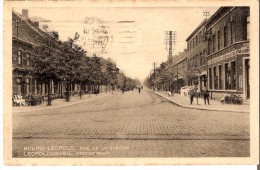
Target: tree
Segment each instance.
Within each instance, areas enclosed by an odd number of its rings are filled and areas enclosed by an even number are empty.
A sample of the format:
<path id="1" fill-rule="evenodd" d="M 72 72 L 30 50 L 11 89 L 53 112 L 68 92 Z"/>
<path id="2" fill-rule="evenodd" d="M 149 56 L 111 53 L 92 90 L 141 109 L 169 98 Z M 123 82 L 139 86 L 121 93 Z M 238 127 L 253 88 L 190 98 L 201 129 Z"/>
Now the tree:
<path id="1" fill-rule="evenodd" d="M 52 80 L 59 79 L 59 73 L 58 73 L 61 68 L 60 64 L 59 63 L 59 47 L 57 38 L 58 36 L 57 32 L 52 32 L 50 33 L 46 33 L 44 34 L 43 43 L 40 45 L 35 47 L 34 50 L 35 55 L 32 59 L 34 67 L 33 68 L 33 72 L 39 79 L 39 80 L 48 84 L 48 104 L 46 105 L 51 105 L 51 96 L 52 84 Z"/>

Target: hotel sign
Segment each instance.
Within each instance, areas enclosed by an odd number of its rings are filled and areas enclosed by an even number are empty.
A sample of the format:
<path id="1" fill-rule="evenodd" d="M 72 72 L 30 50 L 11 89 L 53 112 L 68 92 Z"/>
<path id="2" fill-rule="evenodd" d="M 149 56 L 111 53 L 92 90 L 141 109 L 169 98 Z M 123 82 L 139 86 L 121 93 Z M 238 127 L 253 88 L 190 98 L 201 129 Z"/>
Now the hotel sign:
<path id="1" fill-rule="evenodd" d="M 228 59 L 234 57 L 238 55 L 247 54 L 249 54 L 250 50 L 249 51 L 249 46 L 245 46 L 247 47 L 243 47 L 237 50 L 235 50 L 226 54 L 213 59 L 208 61 L 208 64 L 212 64 Z"/>

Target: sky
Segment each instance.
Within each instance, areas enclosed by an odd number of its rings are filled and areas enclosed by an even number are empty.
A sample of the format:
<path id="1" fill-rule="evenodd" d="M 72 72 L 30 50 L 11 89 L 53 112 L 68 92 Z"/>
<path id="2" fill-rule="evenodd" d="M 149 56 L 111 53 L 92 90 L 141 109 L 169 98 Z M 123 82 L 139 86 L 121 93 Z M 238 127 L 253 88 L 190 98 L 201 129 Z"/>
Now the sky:
<path id="1" fill-rule="evenodd" d="M 27 8 L 29 12 L 29 18 L 33 18 L 49 20 L 49 22 L 41 22 L 41 25 L 46 24 L 50 30 L 58 31 L 61 40 L 66 41 L 69 37 L 73 37 L 76 31 L 81 35 L 77 42 L 87 51 L 88 56 L 96 54 L 105 58 L 110 58 L 116 63 L 118 68 L 128 76 L 133 78 L 137 78 L 142 81 L 149 75 L 153 68 L 154 61 L 158 67 L 161 63 L 167 60 L 168 52 L 166 49 L 165 36 L 165 31 L 174 31 L 176 36 L 173 48 L 173 55 L 177 54 L 187 48 L 186 39 L 205 18 L 202 11 L 209 11 L 211 16 L 219 7 L 205 7 L 201 8 L 181 7 L 162 7 L 158 8 L 154 7 L 145 8 L 141 7 L 135 8 L 113 8 L 115 7 L 97 8 L 78 7 L 76 8 Z M 22 8 L 15 8 L 14 10 L 21 14 Z"/>

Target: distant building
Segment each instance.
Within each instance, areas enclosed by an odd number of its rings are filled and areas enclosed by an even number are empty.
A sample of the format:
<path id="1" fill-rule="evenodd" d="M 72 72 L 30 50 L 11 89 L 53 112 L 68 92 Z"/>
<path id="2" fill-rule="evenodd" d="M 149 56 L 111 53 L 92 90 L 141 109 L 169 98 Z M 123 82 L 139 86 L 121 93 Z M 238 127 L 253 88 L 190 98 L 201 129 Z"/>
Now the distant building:
<path id="1" fill-rule="evenodd" d="M 244 99 L 250 99 L 250 83 L 249 79 L 250 75 L 250 31 L 250 12 L 249 7 L 222 7 L 209 18 L 206 24 L 208 41 L 208 54 L 207 58 L 208 76 L 208 87 L 212 92 L 212 97 L 217 99 L 221 98 L 224 93 L 229 92 L 240 94 L 242 95 Z"/>
<path id="2" fill-rule="evenodd" d="M 200 24 L 189 36 L 186 40 L 187 42 L 187 64 L 188 70 L 187 74 L 188 78 L 188 84 L 191 85 L 196 85 L 198 86 L 198 90 L 199 92 L 203 90 L 207 87 L 207 68 L 206 64 L 207 46 L 207 42 L 204 37 L 206 31 L 205 24 L 207 22 L 205 18 Z"/>
<path id="3" fill-rule="evenodd" d="M 181 53 L 179 53 L 179 55 L 174 56 L 173 62 L 172 65 L 173 63 L 172 69 L 173 67 L 173 73 L 174 77 L 173 82 L 173 87 L 174 91 L 179 93 L 180 92 L 180 88 L 187 85 L 188 84 L 187 73 L 188 69 L 187 64 L 187 49 L 186 49 Z"/>

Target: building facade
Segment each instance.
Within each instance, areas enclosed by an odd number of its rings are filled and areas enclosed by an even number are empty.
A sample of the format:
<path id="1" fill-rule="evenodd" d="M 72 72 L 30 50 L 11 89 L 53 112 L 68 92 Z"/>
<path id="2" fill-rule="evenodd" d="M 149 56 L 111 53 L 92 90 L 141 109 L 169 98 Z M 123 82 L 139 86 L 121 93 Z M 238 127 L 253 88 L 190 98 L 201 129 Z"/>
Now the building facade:
<path id="1" fill-rule="evenodd" d="M 250 39 L 249 35 L 250 21 L 250 12 L 249 7 L 222 7 L 209 18 L 206 24 L 208 45 L 207 67 L 208 73 L 208 87 L 212 93 L 211 97 L 215 99 L 220 99 L 225 92 L 230 92 L 242 95 L 245 100 L 250 99 L 250 79 L 249 81 L 250 73 Z"/>
<path id="2" fill-rule="evenodd" d="M 205 18 L 200 24 L 190 35 L 186 40 L 187 44 L 187 57 L 188 77 L 188 84 L 191 85 L 197 85 L 198 87 L 198 92 L 200 92 L 206 88 L 207 86 L 207 66 L 206 62 L 207 50 L 207 41 L 205 41 L 205 37 L 204 37 L 206 29 L 205 25 L 207 21 Z"/>
<path id="3" fill-rule="evenodd" d="M 181 53 L 180 53 L 174 57 L 173 66 L 172 65 L 173 71 L 173 78 L 174 76 L 173 83 L 174 91 L 178 93 L 180 93 L 180 91 L 181 87 L 186 86 L 188 84 L 187 73 L 188 68 L 187 65 L 187 49 L 186 49 Z"/>
<path id="4" fill-rule="evenodd" d="M 29 18 L 28 10 L 22 9 L 22 15 L 12 10 L 12 22 L 13 20 L 12 27 L 12 95 L 20 95 L 24 97 L 31 95 L 47 95 L 48 91 L 48 87 L 47 83 L 40 81 L 38 77 L 33 74 L 33 64 L 32 59 L 35 55 L 34 51 L 34 47 L 41 45 L 44 41 L 44 36 L 45 32 L 42 31 L 39 27 L 39 23 L 31 21 Z M 52 81 L 52 92 L 53 98 L 62 96 L 63 92 L 65 92 L 65 86 L 63 82 L 57 81 Z M 74 86 L 71 88 L 77 88 Z"/>

